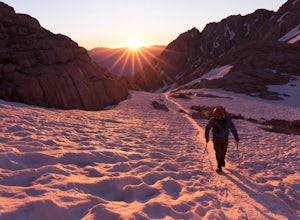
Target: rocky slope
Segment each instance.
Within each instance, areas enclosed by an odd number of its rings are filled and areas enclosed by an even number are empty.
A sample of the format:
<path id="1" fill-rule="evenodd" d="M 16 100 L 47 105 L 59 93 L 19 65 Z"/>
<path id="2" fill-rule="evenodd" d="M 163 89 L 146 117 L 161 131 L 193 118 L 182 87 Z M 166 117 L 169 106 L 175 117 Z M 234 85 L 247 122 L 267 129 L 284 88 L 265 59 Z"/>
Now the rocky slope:
<path id="1" fill-rule="evenodd" d="M 277 99 L 278 97 L 268 91 L 267 85 L 276 84 L 284 84 L 294 79 L 293 75 L 300 75 L 300 18 L 299 14 L 300 8 L 300 0 L 289 0 L 276 12 L 260 9 L 251 14 L 244 16 L 238 15 L 230 16 L 217 23 L 210 23 L 204 28 L 202 32 L 194 28 L 180 35 L 177 39 L 170 43 L 162 53 L 151 65 L 146 67 L 136 75 L 134 80 L 136 85 L 140 88 L 146 90 L 155 90 L 163 86 L 167 89 L 179 87 L 183 88 L 185 84 L 200 77 L 212 69 L 226 65 L 231 65 L 233 66 L 227 75 L 223 78 L 212 80 L 203 80 L 199 83 L 189 85 L 189 88 L 200 88 L 204 87 L 213 88 L 222 88 L 228 90 L 250 94 L 254 94 L 261 97 L 271 99 Z"/>
<path id="2" fill-rule="evenodd" d="M 93 62 L 85 49 L 80 47 L 69 38 L 60 34 L 56 35 L 41 27 L 38 21 L 28 15 L 20 14 L 16 14 L 13 8 L 1 2 L 0 4 L 0 98 L 9 101 L 16 101 L 34 105 L 64 109 L 74 109 L 97 110 L 102 109 L 108 105 L 114 104 L 126 98 L 128 92 L 126 83 Z"/>

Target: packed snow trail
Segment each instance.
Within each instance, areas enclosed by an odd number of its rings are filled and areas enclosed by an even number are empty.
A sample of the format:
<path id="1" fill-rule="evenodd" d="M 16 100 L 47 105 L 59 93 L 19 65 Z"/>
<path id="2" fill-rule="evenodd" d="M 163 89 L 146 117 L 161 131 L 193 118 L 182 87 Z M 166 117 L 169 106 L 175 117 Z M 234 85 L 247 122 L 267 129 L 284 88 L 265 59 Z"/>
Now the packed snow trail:
<path id="1" fill-rule="evenodd" d="M 0 220 L 13 219 L 81 219 L 85 220 L 96 219 L 106 220 L 123 219 L 280 219 L 297 219 L 299 215 L 299 170 L 291 170 L 290 167 L 299 167 L 299 141 L 297 136 L 268 133 L 255 129 L 252 123 L 236 121 L 242 142 L 241 150 L 245 148 L 240 174 L 232 156 L 234 152 L 233 147 L 229 147 L 224 175 L 219 175 L 214 172 L 216 165 L 211 142 L 208 147 L 208 154 L 203 154 L 205 149 L 203 129 L 207 121 L 203 120 L 195 120 L 183 113 L 179 113 L 179 108 L 188 111 L 193 102 L 204 102 L 206 99 L 185 100 L 169 98 L 162 94 L 154 94 L 142 92 L 132 92 L 128 99 L 108 111 L 91 112 L 76 110 L 65 111 L 54 109 L 48 109 L 0 101 Z M 151 106 L 152 101 L 161 102 L 169 108 L 168 112 L 158 111 Z M 208 101 L 212 106 L 215 99 Z"/>
<path id="2" fill-rule="evenodd" d="M 205 133 L 204 128 L 203 128 L 188 114 L 182 114 L 182 116 L 188 119 L 188 120 L 194 128 L 198 133 L 197 140 L 199 143 L 200 152 L 198 150 L 199 158 L 201 158 L 201 162 L 204 163 L 205 156 L 207 156 L 208 162 L 212 171 L 214 168 L 212 167 L 216 167 L 216 164 L 214 159 L 215 157 L 208 146 L 206 146 L 204 136 Z M 172 99 L 169 97 L 169 93 L 166 93 L 165 96 L 166 100 L 167 100 L 172 103 L 175 104 L 176 108 L 174 108 L 178 110 L 178 113 L 180 109 L 181 110 L 186 113 L 189 112 L 189 109 L 187 109 L 179 103 L 174 99 Z M 204 155 L 208 152 L 211 152 L 207 155 Z M 203 151 L 202 155 L 201 152 L 201 151 Z M 203 150 L 204 148 L 204 152 Z"/>
<path id="3" fill-rule="evenodd" d="M 230 164 L 227 159 L 226 166 L 221 174 L 212 175 L 213 179 L 210 181 L 211 185 L 208 188 L 215 191 L 217 196 L 216 199 L 221 210 L 224 209 L 230 208 L 230 212 L 226 214 L 221 212 L 217 215 L 219 216 L 224 214 L 224 218 L 230 218 L 230 216 L 237 216 L 241 213 L 245 214 L 241 217 L 244 219 L 261 219 L 262 217 L 268 219 L 293 219 L 294 214 L 290 212 L 286 204 L 282 203 L 273 195 L 264 191 L 264 189 L 259 187 L 248 178 L 243 175 L 243 171 L 238 168 L 237 164 L 235 165 Z M 183 115 L 188 118 L 192 125 L 199 133 L 198 139 L 204 142 L 204 127 L 202 122 L 202 127 L 189 115 Z M 216 161 L 212 141 L 210 141 L 208 145 L 208 163 L 213 164 L 214 169 L 217 167 L 217 163 L 212 161 Z M 169 94 L 165 94 L 166 99 L 176 105 L 177 107 L 185 112 L 190 112 L 184 106 L 177 102 L 178 98 L 170 98 Z M 233 148 L 236 146 L 230 146 L 229 147 Z M 213 168 L 210 172 L 214 172 Z M 211 133 L 210 138 L 211 140 Z"/>

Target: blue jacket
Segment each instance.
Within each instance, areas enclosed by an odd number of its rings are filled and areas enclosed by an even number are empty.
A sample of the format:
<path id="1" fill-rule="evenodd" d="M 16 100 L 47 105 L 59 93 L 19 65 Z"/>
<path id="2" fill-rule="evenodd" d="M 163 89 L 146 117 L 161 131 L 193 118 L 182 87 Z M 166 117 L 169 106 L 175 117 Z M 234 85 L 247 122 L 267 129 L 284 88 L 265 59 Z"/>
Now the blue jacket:
<path id="1" fill-rule="evenodd" d="M 213 139 L 213 140 L 224 141 L 222 140 L 227 140 L 229 135 L 229 130 L 231 131 L 234 136 L 235 140 L 239 140 L 238 134 L 236 129 L 231 119 L 227 117 L 217 120 L 216 118 L 212 117 L 209 121 L 205 129 L 205 137 L 207 142 L 209 139 L 209 133 L 212 127 Z"/>

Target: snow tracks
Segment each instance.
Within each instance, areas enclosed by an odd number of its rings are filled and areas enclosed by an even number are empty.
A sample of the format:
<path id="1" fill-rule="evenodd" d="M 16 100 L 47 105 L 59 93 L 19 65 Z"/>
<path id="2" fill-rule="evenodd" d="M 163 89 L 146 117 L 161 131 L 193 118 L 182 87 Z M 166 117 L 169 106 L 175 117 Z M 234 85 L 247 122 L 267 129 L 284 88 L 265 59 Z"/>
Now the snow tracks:
<path id="1" fill-rule="evenodd" d="M 208 146 L 208 153 L 204 153 L 205 147 L 203 129 L 206 121 L 192 119 L 179 109 L 189 112 L 190 103 L 163 95 L 140 92 L 132 92 L 129 98 L 110 110 L 97 112 L 91 112 L 75 110 L 67 111 L 39 108 L 4 102 L 0 102 L 1 119 L 0 124 L 0 219 L 81 219 L 85 220 L 96 219 L 107 220 L 124 219 L 294 219 L 296 215 L 293 210 L 297 210 L 297 200 L 289 199 L 296 191 L 290 180 L 283 187 L 283 191 L 266 184 L 260 185 L 251 180 L 248 170 L 244 172 L 246 165 L 256 167 L 255 163 L 244 157 L 240 173 L 231 156 L 234 147 L 230 147 L 224 174 L 218 175 L 213 171 L 216 166 L 211 142 Z M 154 109 L 151 104 L 153 100 L 168 106 L 169 112 Z M 246 137 L 250 130 L 243 124 L 238 124 L 242 137 Z M 291 148 L 288 155 L 297 157 L 297 147 Z M 295 184 L 298 183 L 295 173 Z M 283 197 L 282 192 L 289 196 Z M 271 193 L 275 191 L 281 195 Z"/>
<path id="2" fill-rule="evenodd" d="M 238 164 L 244 158 L 237 158 L 236 147 L 232 139 L 228 150 L 226 167 L 221 174 L 216 174 L 214 170 L 217 166 L 215 161 L 215 154 L 211 140 L 208 145 L 208 151 L 199 152 L 201 156 L 204 160 L 198 163 L 207 163 L 211 166 L 203 166 L 203 176 L 198 179 L 209 178 L 209 180 L 205 188 L 199 188 L 197 191 L 203 190 L 202 194 L 207 195 L 199 199 L 199 197 L 195 196 L 195 200 L 202 204 L 207 204 L 205 197 L 209 197 L 209 204 L 210 204 L 200 216 L 206 219 L 298 219 L 297 213 L 291 208 L 289 203 L 283 202 L 276 196 L 266 190 L 265 187 L 259 185 L 249 177 L 247 177 L 247 173 L 240 169 Z M 187 114 L 182 116 L 187 118 L 191 124 L 199 133 L 198 139 L 202 142 L 202 147 L 205 141 L 204 136 L 204 129 L 206 121 L 193 119 Z M 176 105 L 177 109 L 181 109 L 181 112 L 190 112 L 186 105 L 188 101 L 170 97 L 166 94 L 166 99 Z M 207 173 L 208 168 L 212 174 L 208 175 Z M 217 105 L 212 103 L 212 106 Z M 206 153 L 208 155 L 202 155 Z"/>

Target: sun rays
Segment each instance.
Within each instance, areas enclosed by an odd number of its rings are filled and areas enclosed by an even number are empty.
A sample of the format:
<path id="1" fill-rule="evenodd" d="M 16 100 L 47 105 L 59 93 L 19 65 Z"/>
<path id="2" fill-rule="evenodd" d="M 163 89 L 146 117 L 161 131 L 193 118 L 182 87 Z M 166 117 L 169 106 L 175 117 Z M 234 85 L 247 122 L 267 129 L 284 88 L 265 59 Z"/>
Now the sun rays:
<path id="1" fill-rule="evenodd" d="M 106 66 L 110 71 L 121 77 L 129 77 L 132 81 L 139 78 L 146 82 L 148 81 L 156 75 L 159 79 L 162 77 L 168 81 L 172 81 L 167 77 L 169 73 L 160 70 L 163 66 L 167 66 L 171 70 L 173 65 L 166 63 L 166 61 L 160 57 L 161 53 L 165 51 L 171 52 L 171 50 L 166 50 L 165 46 L 156 46 L 147 44 L 141 41 L 137 38 L 130 38 L 126 43 L 119 47 L 111 49 L 109 54 L 108 52 L 103 60 L 110 64 Z"/>
<path id="2" fill-rule="evenodd" d="M 126 47 L 120 48 L 113 53 L 115 53 L 120 54 L 113 64 L 112 64 L 110 68 L 112 70 L 118 66 L 121 67 L 120 71 L 120 75 L 129 75 L 125 73 L 126 68 L 130 70 L 130 76 L 132 76 L 133 77 L 135 73 L 141 70 L 142 70 L 145 65 L 151 65 L 151 61 L 157 56 L 157 52 L 153 51 L 154 49 L 150 50 L 146 47 L 139 41 L 133 40 L 131 38 L 131 40 L 127 42 Z M 111 54 L 112 57 L 115 54 Z"/>

